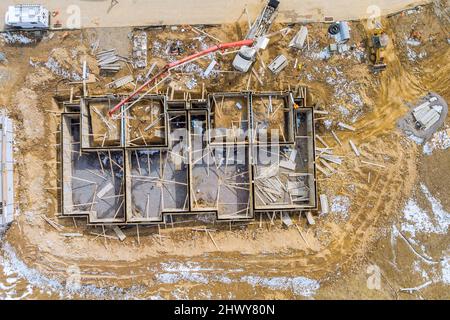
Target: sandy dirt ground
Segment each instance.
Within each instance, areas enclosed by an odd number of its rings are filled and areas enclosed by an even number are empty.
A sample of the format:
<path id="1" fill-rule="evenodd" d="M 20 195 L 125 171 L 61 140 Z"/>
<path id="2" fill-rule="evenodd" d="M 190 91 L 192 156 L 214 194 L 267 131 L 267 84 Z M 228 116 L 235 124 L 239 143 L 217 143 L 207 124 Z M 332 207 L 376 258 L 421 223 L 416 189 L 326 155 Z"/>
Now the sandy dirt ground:
<path id="1" fill-rule="evenodd" d="M 382 20 L 392 41 L 387 52 L 388 69 L 380 75 L 371 74 L 362 43 L 365 37 L 365 22 L 351 22 L 353 50 L 326 60 L 321 58 L 328 41 L 326 24 L 309 24 L 310 48 L 299 52 L 286 49 L 292 35 L 274 37 L 261 58 L 267 65 L 277 54 L 284 53 L 290 61 L 289 66 L 277 77 L 266 71 L 259 60 L 254 67 L 264 81 L 263 87 L 252 76 L 220 71 L 230 71 L 232 55 L 218 56 L 218 69 L 208 78 L 202 78 L 200 71 L 205 69 L 211 61 L 203 59 L 174 76 L 169 84 L 198 95 L 203 82 L 209 92 L 241 90 L 247 86 L 252 90 L 286 90 L 300 84 L 309 86 L 311 95 L 309 103 L 330 113 L 316 122 L 316 130 L 344 161 L 331 177 L 318 176 L 319 193 L 327 194 L 331 206 L 329 215 L 317 214 L 315 226 L 308 225 L 303 217 L 294 216 L 304 234 L 306 242 L 295 228 L 284 229 L 278 216 L 273 225 L 265 218 L 262 222 L 207 225 L 215 229 L 214 238 L 220 248 L 219 252 L 207 235 L 187 227 L 163 226 L 160 238 L 155 227 L 142 228 L 138 239 L 134 228 L 126 229 L 127 238 L 123 243 L 93 236 L 82 221 L 58 220 L 64 227 L 64 232 L 82 232 L 82 238 L 65 238 L 43 221 L 42 216 L 54 217 L 57 212 L 57 154 L 55 146 L 58 123 L 55 113 L 60 111 L 53 98 L 55 92 L 67 94 L 67 87 L 57 81 L 79 76 L 83 59 L 87 58 L 90 70 L 97 71 L 90 49 L 92 39 L 102 31 L 93 30 L 56 33 L 38 44 L 20 47 L 2 44 L 9 61 L 1 66 L 0 104 L 6 107 L 16 126 L 16 192 L 19 215 L 3 237 L 0 261 L 0 298 L 83 298 L 210 299 L 328 299 L 332 298 L 415 299 L 449 299 L 449 238 L 448 231 L 450 204 L 446 191 L 450 187 L 449 170 L 449 120 L 426 145 L 419 145 L 396 129 L 396 123 L 408 110 L 405 102 L 413 102 L 431 90 L 450 102 L 449 75 L 450 68 L 449 21 L 430 5 L 413 12 L 396 15 Z M 149 61 L 163 62 L 168 59 L 163 53 L 165 45 L 173 39 L 181 39 L 186 54 L 215 43 L 207 38 L 191 40 L 199 35 L 187 28 L 149 31 Z M 208 28 L 207 32 L 224 41 L 237 40 L 246 24 Z M 108 43 L 130 44 L 127 34 L 117 31 L 102 37 L 106 50 Z M 104 86 L 111 78 L 99 78 L 99 82 L 90 86 L 90 94 L 105 93 Z M 338 120 L 356 127 L 356 132 L 338 130 Z M 420 30 L 420 43 L 408 41 L 413 30 Z M 349 145 L 350 138 L 362 153 L 357 158 Z M 333 139 L 331 129 L 338 134 L 342 146 Z M 74 285 L 74 278 L 81 280 L 81 287 Z M 369 165 L 361 160 L 379 164 L 384 167 Z M 282 29 L 285 25 L 275 24 L 274 30 Z M 293 68 L 296 58 L 302 67 Z M 126 67 L 118 77 L 129 72 Z"/>
<path id="2" fill-rule="evenodd" d="M 31 0 L 26 3 L 44 4 L 50 11 L 58 11 L 58 15 L 52 18 L 52 23 L 60 22 L 64 28 L 110 27 L 181 24 L 214 24 L 233 23 L 242 17 L 242 12 L 246 6 L 252 18 L 258 15 L 263 4 L 262 0 L 229 0 L 225 2 L 220 0 L 190 0 L 186 1 L 172 0 L 159 1 L 153 0 L 120 0 L 117 5 L 111 7 L 111 0 Z M 325 17 L 333 17 L 337 20 L 342 19 L 356 19 L 365 18 L 379 11 L 372 6 L 378 6 L 380 15 L 386 15 L 415 5 L 428 3 L 430 0 L 361 0 L 357 1 L 341 0 L 330 1 L 326 0 L 305 1 L 301 0 L 281 0 L 279 22 L 323 21 Z M 6 8 L 10 5 L 23 2 L 15 0 L 3 0 L 0 4 L 0 12 L 6 12 Z M 0 29 L 4 27 L 4 19 L 0 19 Z M 178 8 L 174 12 L 173 8 Z"/>

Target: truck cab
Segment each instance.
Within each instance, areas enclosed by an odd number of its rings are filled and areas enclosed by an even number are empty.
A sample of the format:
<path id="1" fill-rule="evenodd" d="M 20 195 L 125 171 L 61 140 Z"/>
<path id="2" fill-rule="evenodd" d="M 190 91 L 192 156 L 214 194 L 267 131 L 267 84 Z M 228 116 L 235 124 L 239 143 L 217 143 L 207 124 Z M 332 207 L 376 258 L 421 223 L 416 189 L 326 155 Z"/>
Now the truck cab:
<path id="1" fill-rule="evenodd" d="M 270 28 L 277 14 L 279 4 L 279 0 L 269 0 L 264 8 L 251 27 L 246 36 L 246 39 L 251 39 L 255 40 L 260 38 L 264 38 L 266 34 Z M 257 51 L 259 48 L 254 44 L 252 47 L 244 46 L 240 49 L 238 53 L 235 57 L 232 64 L 235 69 L 241 72 L 247 72 L 250 68 L 256 58 Z"/>
<path id="2" fill-rule="evenodd" d="M 50 16 L 49 11 L 45 7 L 41 5 L 36 5 L 27 4 L 21 5 L 9 6 L 5 16 L 5 24 L 8 28 L 15 29 L 29 29 L 33 30 L 34 29 L 38 30 L 47 29 L 50 27 Z"/>
<path id="3" fill-rule="evenodd" d="M 241 72 L 246 72 L 248 71 L 255 60 L 256 56 L 256 49 L 247 46 L 243 46 L 235 57 L 232 64 L 235 69 Z"/>

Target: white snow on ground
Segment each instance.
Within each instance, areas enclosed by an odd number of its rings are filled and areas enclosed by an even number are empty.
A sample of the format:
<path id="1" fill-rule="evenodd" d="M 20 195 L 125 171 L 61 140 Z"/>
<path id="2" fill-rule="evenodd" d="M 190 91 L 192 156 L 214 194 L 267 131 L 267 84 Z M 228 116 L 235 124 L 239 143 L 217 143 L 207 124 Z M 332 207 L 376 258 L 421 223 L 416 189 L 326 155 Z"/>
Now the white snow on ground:
<path id="1" fill-rule="evenodd" d="M 416 273 L 420 274 L 423 279 L 423 280 L 428 281 L 430 278 L 427 272 L 423 269 L 421 264 L 424 262 L 421 260 L 417 260 L 413 262 L 413 269 Z"/>
<path id="2" fill-rule="evenodd" d="M 222 269 L 206 268 L 197 263 L 191 262 L 185 263 L 173 262 L 168 263 L 161 263 L 162 270 L 166 272 L 156 274 L 156 278 L 159 282 L 164 283 L 169 283 L 173 284 L 182 281 L 188 281 L 192 282 L 205 284 L 211 282 L 219 282 L 228 284 L 233 281 L 227 276 L 221 273 L 225 270 Z M 242 270 L 227 270 L 226 272 L 238 272 Z"/>
<path id="3" fill-rule="evenodd" d="M 177 283 L 181 281 L 188 281 L 202 284 L 206 284 L 212 282 L 219 282 L 227 284 L 230 284 L 236 281 L 223 274 L 225 270 L 210 268 L 205 268 L 196 263 L 182 263 L 175 262 L 171 263 L 160 263 L 164 272 L 156 275 L 157 280 L 162 283 Z M 309 297 L 313 296 L 320 286 L 318 281 L 302 277 L 277 277 L 267 278 L 256 276 L 242 276 L 239 281 L 248 283 L 253 286 L 260 285 L 275 290 L 292 290 L 293 294 Z M 226 270 L 226 272 L 239 272 L 243 270 Z"/>
<path id="4" fill-rule="evenodd" d="M 421 44 L 421 42 L 415 39 L 409 38 L 406 40 L 406 44 L 410 46 L 420 46 Z"/>
<path id="5" fill-rule="evenodd" d="M 441 263 L 442 281 L 446 284 L 450 285 L 450 256 L 445 256 Z"/>
<path id="6" fill-rule="evenodd" d="M 340 196 L 334 196 L 331 201 L 331 212 L 338 214 L 345 219 L 349 218 L 348 217 L 348 211 L 350 207 L 350 199 L 346 196 L 342 196 L 338 195 Z"/>
<path id="7" fill-rule="evenodd" d="M 408 138 L 417 144 L 420 145 L 424 142 L 424 139 L 416 136 L 412 134 L 408 136 Z"/>
<path id="8" fill-rule="evenodd" d="M 413 238 L 415 238 L 417 232 L 425 233 L 446 234 L 450 223 L 450 213 L 445 211 L 440 201 L 431 195 L 431 194 L 425 185 L 421 183 L 421 190 L 429 202 L 432 208 L 432 214 L 428 213 L 419 206 L 415 199 L 410 198 L 403 209 L 404 221 L 401 226 L 401 230 L 408 233 Z"/>
<path id="9" fill-rule="evenodd" d="M 91 285 L 82 285 L 78 288 L 70 287 L 55 279 L 51 279 L 44 276 L 37 270 L 27 266 L 23 261 L 18 258 L 12 246 L 8 243 L 4 243 L 0 249 L 0 272 L 7 277 L 6 282 L 12 286 L 6 286 L 0 282 L 0 290 L 2 290 L 7 289 L 5 298 L 12 299 L 21 299 L 25 298 L 37 290 L 48 294 L 49 295 L 55 294 L 62 298 L 71 298 L 75 295 L 86 297 L 92 296 L 103 299 L 108 298 L 112 298 L 131 299 L 137 296 L 140 292 L 140 288 L 136 287 L 125 289 L 115 287 L 101 288 Z M 16 284 L 20 281 L 25 281 L 27 290 L 19 295 L 16 291 Z M 0 291 L 0 299 L 3 298 L 2 291 Z"/>
<path id="10" fill-rule="evenodd" d="M 432 259 L 427 253 L 426 245 L 415 238 L 418 233 L 429 234 L 447 235 L 450 222 L 450 213 L 444 209 L 440 201 L 431 194 L 425 184 L 421 183 L 419 188 L 431 206 L 431 210 L 426 210 L 420 207 L 416 200 L 412 198 L 408 200 L 403 210 L 403 221 L 401 224 L 401 230 L 418 251 L 425 257 L 431 261 Z M 450 284 L 450 258 L 446 252 L 442 252 L 442 261 L 432 263 L 422 259 L 416 260 L 413 265 L 413 270 L 425 280 L 430 280 L 434 282 L 442 282 L 446 284 Z M 393 237 L 398 237 L 399 235 L 397 228 L 393 225 Z"/>
<path id="11" fill-rule="evenodd" d="M 310 297 L 314 296 L 316 292 L 320 287 L 320 283 L 316 280 L 311 279 L 303 277 L 296 277 L 292 278 L 284 277 L 277 277 L 267 278 L 256 276 L 246 276 L 241 278 L 241 281 L 246 282 L 253 286 L 257 286 L 257 285 L 269 288 L 275 290 L 292 290 L 294 294 L 299 295 L 306 297 Z"/>
<path id="12" fill-rule="evenodd" d="M 419 48 L 422 44 L 421 42 L 415 39 L 410 38 L 406 38 L 405 42 L 406 46 L 406 53 L 408 60 L 413 61 L 419 60 L 424 58 L 427 56 L 427 52 L 424 50 Z"/>
<path id="13" fill-rule="evenodd" d="M 414 199 L 409 199 L 404 208 L 403 211 L 405 221 L 401 225 L 401 230 L 408 233 L 412 238 L 415 238 L 416 232 L 429 233 L 434 233 L 434 226 L 432 221 L 425 210 L 422 210 Z"/>
<path id="14" fill-rule="evenodd" d="M 5 33 L 1 35 L 1 36 L 5 42 L 5 43 L 10 44 L 22 44 L 24 45 L 33 43 L 35 41 L 32 39 L 28 38 L 25 36 L 21 34 L 15 33 Z"/>
<path id="15" fill-rule="evenodd" d="M 450 129 L 441 131 L 435 133 L 430 141 L 426 142 L 424 146 L 423 147 L 423 153 L 426 155 L 431 155 L 434 150 L 445 150 L 449 148 L 450 148 Z"/>
<path id="16" fill-rule="evenodd" d="M 73 81 L 80 81 L 82 80 L 82 76 L 77 74 L 76 72 L 73 72 L 63 69 L 60 65 L 54 58 L 50 57 L 49 60 L 43 65 L 49 70 L 56 75 L 62 77 L 66 79 L 69 79 Z"/>
<path id="17" fill-rule="evenodd" d="M 444 210 L 443 206 L 442 206 L 441 202 L 432 195 L 424 184 L 421 184 L 421 189 L 427 199 L 430 203 L 432 207 L 432 211 L 434 215 L 434 218 L 437 223 L 436 227 L 437 233 L 441 233 L 446 234 L 450 223 L 450 213 Z"/>
<path id="18" fill-rule="evenodd" d="M 323 122 L 325 126 L 328 130 L 330 130 L 333 123 L 333 120 L 327 119 L 328 120 L 324 120 Z"/>
<path id="19" fill-rule="evenodd" d="M 187 281 L 205 284 L 209 282 L 209 281 L 208 277 L 201 273 L 197 273 L 186 271 L 185 272 L 173 273 L 167 273 L 157 274 L 156 277 L 159 282 L 164 283 L 169 283 L 171 284 L 176 283 L 182 281 Z"/>

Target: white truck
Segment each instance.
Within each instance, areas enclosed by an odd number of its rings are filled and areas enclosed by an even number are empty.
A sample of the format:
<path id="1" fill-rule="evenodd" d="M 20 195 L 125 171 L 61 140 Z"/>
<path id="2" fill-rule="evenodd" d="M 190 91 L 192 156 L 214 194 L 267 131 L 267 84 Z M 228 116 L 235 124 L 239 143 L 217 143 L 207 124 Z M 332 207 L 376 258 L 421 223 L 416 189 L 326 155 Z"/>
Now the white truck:
<path id="1" fill-rule="evenodd" d="M 9 6 L 5 16 L 5 24 L 8 28 L 17 29 L 32 29 L 30 30 L 37 29 L 37 30 L 48 29 L 50 26 L 50 15 L 49 11 L 44 6 L 40 5 L 26 4 L 21 5 Z"/>
<path id="2" fill-rule="evenodd" d="M 267 33 L 275 18 L 277 13 L 279 2 L 278 0 L 269 0 L 267 4 L 250 29 L 245 39 L 257 39 L 263 37 Z M 256 45 L 256 40 L 252 47 L 244 46 L 241 48 L 233 61 L 233 67 L 237 70 L 241 72 L 247 72 L 255 60 L 258 49 Z"/>

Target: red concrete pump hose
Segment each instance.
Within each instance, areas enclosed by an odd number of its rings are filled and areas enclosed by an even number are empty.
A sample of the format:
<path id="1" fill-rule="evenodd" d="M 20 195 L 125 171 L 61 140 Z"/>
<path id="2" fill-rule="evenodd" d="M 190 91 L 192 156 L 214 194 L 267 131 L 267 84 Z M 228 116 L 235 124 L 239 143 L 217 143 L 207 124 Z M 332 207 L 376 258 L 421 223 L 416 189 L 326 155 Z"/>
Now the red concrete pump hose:
<path id="1" fill-rule="evenodd" d="M 164 66 L 160 72 L 159 72 L 131 94 L 126 98 L 119 103 L 112 109 L 108 113 L 110 117 L 125 104 L 128 102 L 141 92 L 147 87 L 158 79 L 163 75 L 172 69 L 183 64 L 203 56 L 217 51 L 226 49 L 252 45 L 254 41 L 253 39 L 248 39 L 235 42 L 220 44 L 216 45 L 205 50 L 191 55 L 182 59 L 168 64 Z"/>

